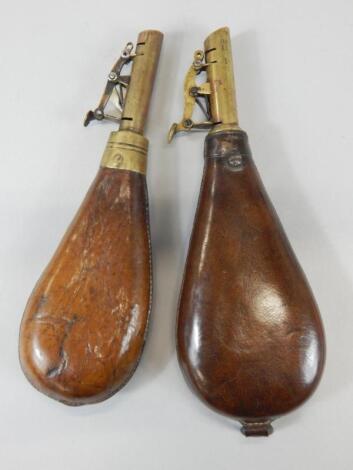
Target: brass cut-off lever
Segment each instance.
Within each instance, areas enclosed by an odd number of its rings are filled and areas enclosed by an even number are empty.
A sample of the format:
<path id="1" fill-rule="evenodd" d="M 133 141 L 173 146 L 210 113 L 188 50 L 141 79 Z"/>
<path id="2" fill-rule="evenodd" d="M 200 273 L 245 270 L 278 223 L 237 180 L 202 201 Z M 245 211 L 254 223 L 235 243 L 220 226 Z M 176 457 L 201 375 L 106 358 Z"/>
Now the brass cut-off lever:
<path id="1" fill-rule="evenodd" d="M 173 123 L 169 131 L 168 140 L 170 143 L 176 133 L 185 131 L 209 129 L 215 124 L 212 120 L 210 110 L 209 96 L 211 93 L 210 83 L 208 82 L 198 85 L 195 78 L 202 72 L 206 70 L 209 65 L 205 60 L 205 54 L 203 50 L 197 50 L 194 54 L 194 60 L 186 75 L 184 83 L 184 111 L 182 120 L 178 123 Z M 195 104 L 197 104 L 205 116 L 205 121 L 198 122 L 194 122 L 192 118 Z"/>
<path id="2" fill-rule="evenodd" d="M 108 76 L 108 80 L 103 94 L 97 107 L 93 112 L 92 110 L 88 111 L 84 120 L 84 126 L 88 126 L 91 121 L 96 120 L 101 121 L 105 119 L 115 122 L 120 122 L 122 115 L 127 88 L 131 77 L 127 75 L 121 75 L 121 72 L 124 66 L 130 62 L 136 55 L 133 51 L 134 47 L 133 42 L 128 42 L 122 52 L 118 60 L 112 68 Z M 116 110 L 116 114 L 108 114 L 105 110 L 110 102 L 113 106 L 114 110 Z"/>

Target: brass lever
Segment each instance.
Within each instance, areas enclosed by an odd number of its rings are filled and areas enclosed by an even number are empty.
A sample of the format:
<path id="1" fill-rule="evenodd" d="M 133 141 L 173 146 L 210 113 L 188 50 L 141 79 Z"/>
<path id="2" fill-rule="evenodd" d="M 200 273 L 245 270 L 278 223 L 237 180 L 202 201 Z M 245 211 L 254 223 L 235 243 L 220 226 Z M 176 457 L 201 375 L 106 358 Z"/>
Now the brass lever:
<path id="1" fill-rule="evenodd" d="M 130 62 L 136 55 L 133 51 L 134 46 L 132 42 L 128 42 L 122 52 L 118 60 L 112 68 L 108 76 L 108 80 L 103 94 L 97 107 L 93 110 L 88 111 L 84 120 L 84 126 L 88 126 L 91 121 L 96 120 L 101 121 L 105 119 L 115 122 L 120 122 L 122 115 L 122 111 L 124 106 L 126 90 L 130 80 L 130 76 L 120 74 L 124 66 Z M 104 111 L 110 101 L 116 110 L 116 115 L 108 114 Z"/>
<path id="2" fill-rule="evenodd" d="M 207 37 L 204 43 L 204 50 L 197 50 L 194 55 L 194 61 L 187 73 L 184 83 L 184 111 L 182 120 L 178 123 L 174 123 L 169 130 L 168 138 L 169 143 L 177 132 L 186 131 L 205 129 L 211 129 L 211 133 L 223 130 L 234 130 L 239 129 L 236 105 L 235 90 L 232 61 L 232 55 L 228 40 L 229 32 L 228 28 L 221 28 Z M 194 122 L 192 118 L 195 104 L 199 105 L 205 116 L 205 121 L 198 122 Z M 202 72 L 206 72 L 207 76 L 207 81 L 201 85 L 197 85 L 196 78 Z M 200 101 L 204 99 L 204 104 Z"/>
<path id="3" fill-rule="evenodd" d="M 201 50 L 197 50 L 194 54 L 194 60 L 187 73 L 184 82 L 184 110 L 182 120 L 178 123 L 173 123 L 169 131 L 168 140 L 170 143 L 175 134 L 183 131 L 210 129 L 214 124 L 211 118 L 210 111 L 209 96 L 211 92 L 210 82 L 206 82 L 200 85 L 196 84 L 196 77 L 203 71 L 205 71 L 208 65 L 204 60 L 205 53 Z M 196 103 L 205 115 L 206 121 L 194 122 L 192 117 Z M 203 99 L 204 103 L 200 100 Z"/>

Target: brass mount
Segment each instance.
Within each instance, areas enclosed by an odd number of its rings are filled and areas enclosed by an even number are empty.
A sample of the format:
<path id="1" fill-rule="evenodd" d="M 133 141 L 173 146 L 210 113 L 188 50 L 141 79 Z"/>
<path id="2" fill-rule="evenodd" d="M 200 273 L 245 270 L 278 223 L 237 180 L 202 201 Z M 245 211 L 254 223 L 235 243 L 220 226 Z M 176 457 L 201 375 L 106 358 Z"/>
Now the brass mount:
<path id="1" fill-rule="evenodd" d="M 216 132 L 227 129 L 239 129 L 235 95 L 235 89 L 233 73 L 231 43 L 229 29 L 225 27 L 217 30 L 210 34 L 204 42 L 204 50 L 197 50 L 194 55 L 194 60 L 186 75 L 184 83 L 184 109 L 182 121 L 172 124 L 168 136 L 169 143 L 173 138 L 177 132 L 208 129 L 212 129 L 211 132 Z M 205 120 L 200 122 L 195 122 L 192 118 L 195 107 L 195 104 L 199 106 L 205 116 Z M 202 72 L 206 72 L 207 77 L 207 81 L 201 85 L 197 85 L 196 78 Z"/>
<path id="2" fill-rule="evenodd" d="M 97 108 L 88 112 L 84 121 L 85 127 L 93 120 L 101 121 L 105 119 L 120 123 L 118 131 L 112 132 L 102 158 L 101 167 L 117 170 L 126 170 L 144 174 L 146 173 L 148 141 L 144 136 L 144 128 L 147 117 L 152 90 L 162 44 L 163 34 L 155 30 L 146 30 L 139 33 L 137 38 L 135 50 L 132 43 L 128 42 L 108 76 L 108 80 Z M 131 75 L 122 75 L 122 68 L 131 61 Z M 110 108 L 114 111 L 109 112 Z"/>
<path id="3" fill-rule="evenodd" d="M 88 112 L 84 121 L 85 127 L 93 120 L 101 121 L 105 119 L 120 123 L 120 130 L 130 130 L 139 134 L 143 134 L 148 112 L 151 95 L 157 67 L 162 43 L 163 35 L 161 32 L 154 30 L 146 30 L 139 33 L 134 50 L 134 45 L 129 41 L 108 76 L 108 80 L 103 94 L 97 108 L 93 111 Z M 122 72 L 123 67 L 130 62 L 132 63 L 130 75 L 123 75 Z"/>

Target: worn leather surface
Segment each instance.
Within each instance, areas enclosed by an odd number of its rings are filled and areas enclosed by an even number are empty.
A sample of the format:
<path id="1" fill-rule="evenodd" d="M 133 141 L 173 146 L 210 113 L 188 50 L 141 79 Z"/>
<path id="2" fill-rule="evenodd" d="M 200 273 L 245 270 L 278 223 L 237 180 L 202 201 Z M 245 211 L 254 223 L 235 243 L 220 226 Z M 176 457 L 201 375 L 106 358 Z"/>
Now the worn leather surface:
<path id="1" fill-rule="evenodd" d="M 151 292 L 151 269 L 146 180 L 144 175 L 132 171 L 101 168 L 98 173 L 83 203 L 51 261 L 39 280 L 28 302 L 21 325 L 20 338 L 20 359 L 23 370 L 31 383 L 42 392 L 67 404 L 76 405 L 101 401 L 113 394 L 125 384 L 135 370 L 143 348 L 150 306 Z"/>
<path id="2" fill-rule="evenodd" d="M 325 352 L 323 327 L 315 300 L 262 184 L 251 157 L 246 134 L 241 131 L 231 131 L 208 136 L 205 147 L 205 166 L 201 192 L 188 254 L 180 300 L 177 336 L 178 355 L 183 371 L 196 393 L 215 410 L 241 420 L 245 435 L 268 435 L 271 431 L 271 420 L 294 409 L 311 395 L 318 383 L 323 369 Z"/>

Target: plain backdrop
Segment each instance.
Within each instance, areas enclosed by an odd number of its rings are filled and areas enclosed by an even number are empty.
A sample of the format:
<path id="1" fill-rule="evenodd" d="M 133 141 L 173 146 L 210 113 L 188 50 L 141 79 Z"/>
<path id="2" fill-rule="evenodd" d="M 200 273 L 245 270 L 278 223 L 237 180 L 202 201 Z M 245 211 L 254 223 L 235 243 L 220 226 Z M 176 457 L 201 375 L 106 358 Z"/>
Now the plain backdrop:
<path id="1" fill-rule="evenodd" d="M 352 195 L 353 152 L 353 0 L 267 0 L 169 1 L 2 0 L 0 23 L 0 160 L 1 227 L 0 234 L 0 304 L 0 469 L 5 470 L 31 469 L 66 470 L 149 469 L 153 470 L 316 469 L 353 469 L 352 423 L 353 417 L 353 292 L 353 218 Z M 275 422 L 275 433 L 269 438 L 243 438 L 237 424 L 210 411 L 191 393 L 181 374 L 176 359 L 174 334 L 178 292 L 201 179 L 204 133 L 179 137 L 169 146 L 165 138 L 170 124 L 182 116 L 183 79 L 196 49 L 202 47 L 204 38 L 213 30 L 227 24 L 231 30 L 240 124 L 248 133 L 255 161 L 296 253 L 308 277 L 320 307 L 327 334 L 328 355 L 324 377 L 315 395 L 301 409 Z M 96 172 L 112 124 L 82 127 L 84 114 L 98 103 L 109 70 L 127 41 L 135 41 L 138 32 L 149 27 L 166 33 L 146 131 L 150 142 L 148 177 L 154 264 L 154 302 L 149 334 L 143 358 L 133 378 L 121 392 L 99 405 L 70 408 L 39 394 L 25 379 L 18 364 L 18 330 L 24 306 L 35 283 L 68 226 Z"/>

